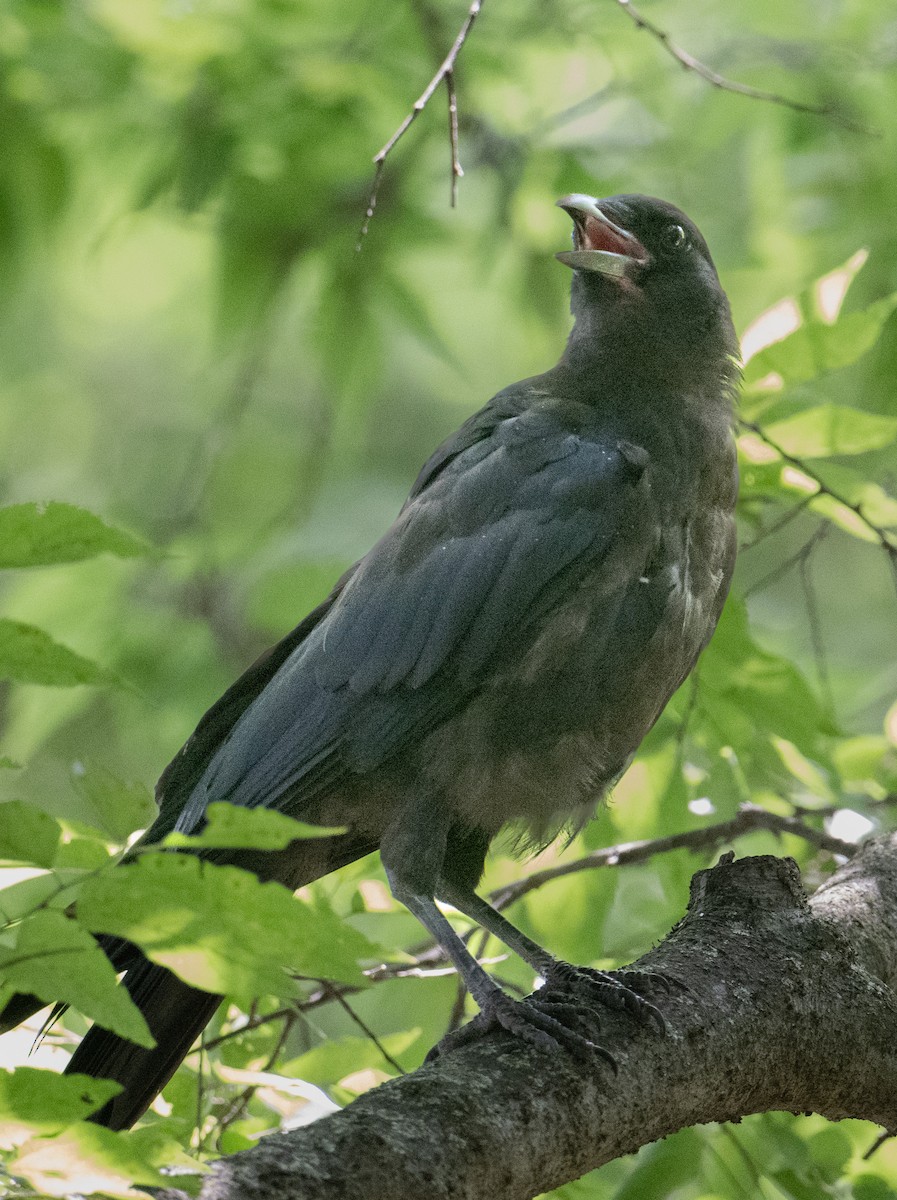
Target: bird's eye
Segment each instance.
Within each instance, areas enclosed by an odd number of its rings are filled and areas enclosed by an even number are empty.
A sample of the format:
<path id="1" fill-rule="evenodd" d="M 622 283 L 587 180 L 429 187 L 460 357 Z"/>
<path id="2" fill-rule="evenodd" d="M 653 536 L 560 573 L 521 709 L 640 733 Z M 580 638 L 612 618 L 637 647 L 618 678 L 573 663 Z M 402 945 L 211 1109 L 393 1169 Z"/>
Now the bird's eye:
<path id="1" fill-rule="evenodd" d="M 676 224 L 668 226 L 664 232 L 664 237 L 667 247 L 671 249 L 679 249 L 685 247 L 687 243 L 687 237 L 685 231 L 681 225 Z"/>

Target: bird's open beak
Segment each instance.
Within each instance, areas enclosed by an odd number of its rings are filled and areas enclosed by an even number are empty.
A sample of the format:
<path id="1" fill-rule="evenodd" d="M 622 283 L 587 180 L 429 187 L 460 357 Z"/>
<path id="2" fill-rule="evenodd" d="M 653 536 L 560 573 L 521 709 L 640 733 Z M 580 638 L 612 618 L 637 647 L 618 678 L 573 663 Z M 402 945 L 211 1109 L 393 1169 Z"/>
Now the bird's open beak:
<path id="1" fill-rule="evenodd" d="M 565 210 L 574 222 L 574 250 L 555 254 L 557 260 L 575 269 L 591 271 L 618 278 L 630 278 L 650 260 L 650 255 L 634 235 L 612 221 L 601 209 L 595 198 L 582 194 L 572 194 L 558 200 L 556 205 Z"/>

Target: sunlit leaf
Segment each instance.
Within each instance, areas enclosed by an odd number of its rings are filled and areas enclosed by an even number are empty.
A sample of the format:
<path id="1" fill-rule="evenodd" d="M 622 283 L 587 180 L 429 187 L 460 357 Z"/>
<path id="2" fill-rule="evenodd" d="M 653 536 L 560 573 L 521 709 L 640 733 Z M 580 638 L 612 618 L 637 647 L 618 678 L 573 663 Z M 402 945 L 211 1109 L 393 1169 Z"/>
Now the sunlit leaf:
<path id="1" fill-rule="evenodd" d="M 43 1137 L 23 1143 L 9 1168 L 43 1194 L 60 1197 L 98 1192 L 108 1196 L 141 1198 L 147 1194 L 131 1185 L 171 1186 L 171 1177 L 161 1173 L 160 1167 L 182 1166 L 197 1174 L 207 1169 L 185 1154 L 169 1135 L 153 1126 L 130 1132 L 114 1132 L 97 1125 L 84 1122 L 51 1139 Z"/>
<path id="2" fill-rule="evenodd" d="M 763 428 L 771 442 L 789 454 L 799 458 L 811 458 L 858 454 L 890 445 L 897 437 L 897 418 L 882 416 L 834 404 L 822 404 L 802 411 Z"/>
<path id="3" fill-rule="evenodd" d="M 78 918 L 91 930 L 119 935 L 138 944 L 149 958 L 169 968 L 190 984 L 211 992 L 230 993 L 248 1002 L 261 993 L 292 997 L 297 987 L 287 972 L 338 979 L 358 984 L 364 981 L 357 959 L 377 954 L 371 943 L 327 909 L 305 903 L 276 882 L 262 883 L 252 874 L 234 867 L 212 865 L 186 853 L 161 852 L 142 856 L 137 862 L 86 881 L 78 903 Z"/>
<path id="4" fill-rule="evenodd" d="M 282 1074 L 316 1084 L 327 1085 L 336 1083 L 347 1074 L 366 1067 L 389 1068 L 382 1052 L 370 1038 L 349 1036 L 341 1038 L 332 1038 L 284 1064 L 281 1070 Z M 397 1057 L 404 1053 L 420 1036 L 420 1029 L 414 1029 L 384 1036 L 380 1039 L 381 1043 L 392 1056 Z"/>
<path id="5" fill-rule="evenodd" d="M 154 820 L 159 810 L 147 787 L 138 781 L 123 781 L 102 765 L 94 763 L 76 763 L 73 772 L 73 784 L 85 805 L 79 812 L 80 822 L 96 830 L 116 845 L 123 844 L 134 832 L 148 827 Z"/>
<path id="6" fill-rule="evenodd" d="M 786 384 L 802 383 L 856 362 L 875 344 L 885 323 L 897 304 L 897 292 L 872 304 L 867 309 L 840 317 L 833 325 L 819 319 L 807 321 L 787 336 L 755 354 L 745 368 L 745 382 L 748 388 L 772 373 L 779 374 Z"/>
<path id="7" fill-rule="evenodd" d="M 251 809 L 223 802 L 209 804 L 207 811 L 208 822 L 199 834 L 188 835 L 177 832 L 167 835 L 161 844 L 166 846 L 198 848 L 202 847 L 237 848 L 252 848 L 266 850 L 282 850 L 294 840 L 320 838 L 346 832 L 344 827 L 323 827 L 297 821 L 273 810 L 261 808 Z"/>
<path id="8" fill-rule="evenodd" d="M 67 1126 L 88 1116 L 121 1090 L 121 1085 L 109 1079 L 97 1079 L 78 1074 L 63 1076 L 55 1072 L 20 1066 L 16 1071 L 0 1071 L 0 1148 L 9 1149 L 35 1135 L 45 1136 L 58 1133 Z"/>
<path id="9" fill-rule="evenodd" d="M 55 911 L 39 911 L 18 925 L 14 948 L 0 947 L 0 981 L 17 991 L 34 994 L 46 1003 L 57 1002 L 71 1005 L 104 1027 L 140 1045 L 151 1047 L 154 1043 L 144 1019 L 122 986 L 118 984 L 114 968 L 93 937 L 78 923 Z"/>

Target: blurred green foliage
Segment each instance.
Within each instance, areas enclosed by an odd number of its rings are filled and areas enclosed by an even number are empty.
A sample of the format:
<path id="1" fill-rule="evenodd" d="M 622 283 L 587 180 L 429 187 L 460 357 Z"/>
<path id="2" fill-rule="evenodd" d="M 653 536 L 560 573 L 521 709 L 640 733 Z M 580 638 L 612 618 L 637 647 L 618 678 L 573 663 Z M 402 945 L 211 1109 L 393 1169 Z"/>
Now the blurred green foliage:
<path id="1" fill-rule="evenodd" d="M 569 233 L 552 200 L 566 191 L 658 193 L 682 205 L 707 234 L 741 330 L 781 298 L 745 376 L 741 558 L 734 597 L 695 682 L 674 699 L 608 806 L 568 849 L 546 851 L 540 866 L 598 845 L 700 828 L 749 800 L 830 823 L 846 838 L 887 822 L 897 771 L 894 445 L 897 18 L 873 0 L 722 5 L 644 0 L 644 13 L 724 75 L 829 110 L 821 116 L 720 91 L 682 69 L 613 2 L 486 4 L 456 67 L 463 167 L 458 209 L 449 209 L 450 160 L 443 91 L 388 158 L 371 230 L 355 252 L 373 176 L 371 157 L 398 125 L 446 52 L 467 10 L 465 1 L 407 0 L 384 8 L 367 0 L 100 0 L 68 5 L 5 0 L 0 16 L 0 568 L 0 860 L 14 869 L 0 898 L 0 954 L 8 990 L 24 985 L 75 1005 L 33 1062 L 56 1067 L 88 1016 L 143 1037 L 92 936 L 114 918 L 152 954 L 191 952 L 194 970 L 249 999 L 250 945 L 227 964 L 235 917 L 212 867 L 196 872 L 177 902 L 201 920 L 173 950 L 158 912 L 171 881 L 144 890 L 136 879 L 169 869 L 159 854 L 114 871 L 115 856 L 153 813 L 148 788 L 207 707 L 253 656 L 302 617 L 386 527 L 430 449 L 501 386 L 552 364 L 567 331 L 568 272 L 552 260 Z M 445 1029 L 457 992 L 452 976 L 398 977 L 421 930 L 389 897 L 375 858 L 305 890 L 289 937 L 287 899 L 258 899 L 258 918 L 286 922 L 262 965 L 268 992 L 246 1013 L 230 1002 L 140 1130 L 119 1137 L 77 1122 L 109 1092 L 27 1066 L 0 1076 L 0 1118 L 9 1168 L 35 1192 L 117 1194 L 159 1178 L 157 1167 L 239 1149 L 315 1104 L 322 1110 L 417 1062 Z M 873 1200 L 897 1189 L 897 1154 L 889 1144 L 864 1163 L 874 1129 L 767 1113 L 736 1127 L 691 1129 L 553 1193 L 568 1200 L 771 1197 Z M 634 958 L 679 916 L 700 857 L 679 850 L 640 867 L 573 874 L 526 895 L 512 913 L 528 931 L 571 960 L 607 964 Z M 315 983 L 297 985 L 311 1003 L 301 1020 L 283 1015 L 287 965 L 349 980 L 386 957 L 395 969 L 342 1006 Z M 757 832 L 738 842 L 738 852 L 790 852 L 813 884 L 833 865 L 802 842 Z M 485 884 L 499 887 L 526 869 L 498 852 Z M 528 991 L 529 970 L 508 959 L 500 975 Z M 224 835 L 264 839 L 278 832 L 240 828 Z M 78 971 L 50 967 L 63 949 Z M 80 895 L 80 924 L 61 914 Z"/>

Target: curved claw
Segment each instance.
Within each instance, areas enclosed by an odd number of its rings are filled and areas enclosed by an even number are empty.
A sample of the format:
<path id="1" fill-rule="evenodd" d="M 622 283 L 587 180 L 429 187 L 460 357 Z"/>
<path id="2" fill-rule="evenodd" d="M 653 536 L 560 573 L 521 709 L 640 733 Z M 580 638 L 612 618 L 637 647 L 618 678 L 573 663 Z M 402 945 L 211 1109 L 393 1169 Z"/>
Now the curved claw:
<path id="1" fill-rule="evenodd" d="M 584 1015 L 590 1012 L 585 1006 L 573 1003 L 533 997 L 518 1001 L 499 992 L 490 998 L 480 1013 L 465 1026 L 447 1035 L 428 1052 L 425 1061 L 430 1062 L 477 1039 L 490 1030 L 501 1028 L 542 1049 L 552 1051 L 566 1049 L 580 1059 L 591 1059 L 596 1055 L 608 1064 L 616 1073 L 618 1069 L 617 1061 L 609 1051 L 580 1034 L 553 1015 L 552 1011 L 567 1017 Z"/>
<path id="2" fill-rule="evenodd" d="M 592 968 L 575 966 L 565 962 L 556 962 L 545 977 L 547 987 L 557 983 L 568 985 L 583 984 L 596 992 L 601 1002 L 611 1008 L 626 1011 L 636 1019 L 643 1023 L 653 1022 L 662 1036 L 667 1033 L 666 1023 L 661 1010 L 645 999 L 638 990 L 661 979 L 668 990 L 668 981 L 663 977 L 646 972 L 632 971 L 605 972 Z"/>

